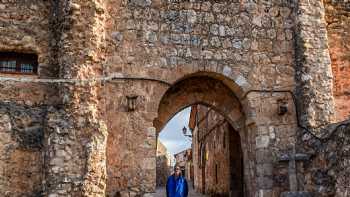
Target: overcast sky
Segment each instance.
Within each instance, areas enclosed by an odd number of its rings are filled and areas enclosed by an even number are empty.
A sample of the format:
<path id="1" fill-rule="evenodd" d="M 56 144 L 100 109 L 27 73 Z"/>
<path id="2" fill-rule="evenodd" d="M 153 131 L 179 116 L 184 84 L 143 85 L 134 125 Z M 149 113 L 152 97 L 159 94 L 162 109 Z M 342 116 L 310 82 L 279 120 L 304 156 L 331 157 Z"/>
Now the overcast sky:
<path id="1" fill-rule="evenodd" d="M 167 124 L 163 129 L 159 135 L 159 139 L 166 147 L 168 151 L 172 154 L 174 154 L 191 147 L 191 140 L 189 137 L 185 137 L 182 133 L 182 129 L 185 125 L 189 132 L 188 124 L 190 115 L 191 108 L 189 107 L 181 111 L 176 114 Z"/>

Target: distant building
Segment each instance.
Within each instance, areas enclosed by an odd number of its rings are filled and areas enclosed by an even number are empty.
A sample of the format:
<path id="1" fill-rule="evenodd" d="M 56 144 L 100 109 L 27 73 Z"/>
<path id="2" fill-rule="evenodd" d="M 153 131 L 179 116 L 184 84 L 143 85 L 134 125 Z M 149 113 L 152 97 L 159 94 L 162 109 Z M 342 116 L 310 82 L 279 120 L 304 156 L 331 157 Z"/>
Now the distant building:
<path id="1" fill-rule="evenodd" d="M 176 164 L 180 166 L 182 171 L 183 176 L 185 176 L 188 181 L 194 180 L 193 179 L 193 170 L 192 153 L 192 148 L 189 148 L 174 155 L 176 163 Z"/>
<path id="2" fill-rule="evenodd" d="M 173 160 L 172 155 L 168 153 L 166 148 L 158 139 L 157 144 L 157 149 L 156 168 L 156 185 L 159 186 L 165 186 L 167 178 L 172 172 Z"/>

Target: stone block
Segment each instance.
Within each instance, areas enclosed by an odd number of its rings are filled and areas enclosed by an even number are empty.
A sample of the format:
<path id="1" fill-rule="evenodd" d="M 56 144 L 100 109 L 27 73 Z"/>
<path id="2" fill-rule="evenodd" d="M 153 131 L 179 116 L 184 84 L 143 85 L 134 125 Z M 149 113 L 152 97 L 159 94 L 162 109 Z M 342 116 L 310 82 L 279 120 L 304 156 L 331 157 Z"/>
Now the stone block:
<path id="1" fill-rule="evenodd" d="M 303 191 L 297 191 L 293 192 L 285 192 L 281 193 L 280 197 L 314 197 L 314 195 L 312 193 Z"/>
<path id="2" fill-rule="evenodd" d="M 149 170 L 154 169 L 155 169 L 156 165 L 156 159 L 152 157 L 153 158 L 147 158 L 143 159 L 142 165 L 143 169 Z"/>
<path id="3" fill-rule="evenodd" d="M 260 176 L 268 176 L 273 174 L 273 167 L 271 163 L 265 163 L 263 164 L 258 164 L 257 167 L 257 175 Z"/>
<path id="4" fill-rule="evenodd" d="M 272 158 L 272 154 L 270 150 L 266 149 L 257 149 L 256 152 L 256 162 L 259 163 L 266 163 L 270 162 Z"/>
<path id="5" fill-rule="evenodd" d="M 260 136 L 256 137 L 256 147 L 259 148 L 267 148 L 269 145 L 270 139 L 268 135 L 262 135 L 264 136 Z"/>
<path id="6" fill-rule="evenodd" d="M 257 184 L 259 188 L 268 189 L 272 189 L 273 185 L 273 179 L 267 176 L 263 176 L 261 177 L 257 177 Z"/>
<path id="7" fill-rule="evenodd" d="M 272 197 L 273 195 L 272 196 L 273 191 L 272 190 L 268 190 L 262 189 L 260 191 L 259 189 L 258 195 L 255 196 L 260 197 Z"/>
<path id="8" fill-rule="evenodd" d="M 120 197 L 130 197 L 129 192 L 127 191 L 121 191 L 120 193 L 119 191 Z"/>
<path id="9" fill-rule="evenodd" d="M 152 2 L 152 0 L 130 0 L 129 2 L 131 5 L 145 7 L 150 6 Z"/>

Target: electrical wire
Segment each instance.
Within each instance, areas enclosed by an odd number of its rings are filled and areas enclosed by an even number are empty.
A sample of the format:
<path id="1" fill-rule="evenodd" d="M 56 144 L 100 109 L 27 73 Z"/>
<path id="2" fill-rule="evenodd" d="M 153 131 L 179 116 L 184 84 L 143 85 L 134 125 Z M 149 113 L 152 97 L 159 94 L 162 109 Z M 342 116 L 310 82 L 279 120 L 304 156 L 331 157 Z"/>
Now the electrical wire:
<path id="1" fill-rule="evenodd" d="M 109 76 L 107 77 L 96 78 L 88 79 L 38 79 L 28 78 L 22 79 L 7 77 L 0 77 L 0 81 L 11 82 L 19 82 L 54 83 L 73 83 L 96 82 L 103 82 L 103 83 L 116 81 L 121 80 L 130 80 L 151 81 L 155 82 L 171 87 L 172 84 L 164 80 L 157 79 L 153 78 L 141 77 L 135 77 L 113 76 Z M 295 93 L 290 90 L 281 90 L 255 89 L 251 89 L 246 92 L 239 100 L 244 100 L 249 94 L 254 92 L 259 93 L 289 93 L 292 98 L 293 103 L 296 111 L 297 126 L 302 129 L 314 138 L 321 142 L 325 142 L 329 140 L 336 132 L 340 127 L 345 126 L 350 124 L 350 121 L 345 121 L 339 124 L 335 127 L 331 133 L 326 136 L 320 137 L 316 136 L 312 131 L 301 123 L 300 118 L 300 111 L 297 103 L 297 99 Z M 326 130 L 320 126 L 312 129 L 315 130 L 319 129 Z"/>

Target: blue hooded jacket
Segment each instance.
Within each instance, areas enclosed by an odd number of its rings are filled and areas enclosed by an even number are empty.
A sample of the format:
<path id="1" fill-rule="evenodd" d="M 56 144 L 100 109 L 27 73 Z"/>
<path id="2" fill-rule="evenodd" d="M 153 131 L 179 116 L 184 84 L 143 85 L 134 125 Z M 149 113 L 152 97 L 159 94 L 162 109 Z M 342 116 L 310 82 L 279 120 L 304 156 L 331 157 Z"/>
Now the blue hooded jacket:
<path id="1" fill-rule="evenodd" d="M 180 176 L 177 178 L 175 178 L 175 175 L 170 175 L 172 176 L 169 176 L 167 181 L 166 188 L 167 197 L 187 197 L 188 195 L 188 185 L 186 180 L 184 177 Z"/>

